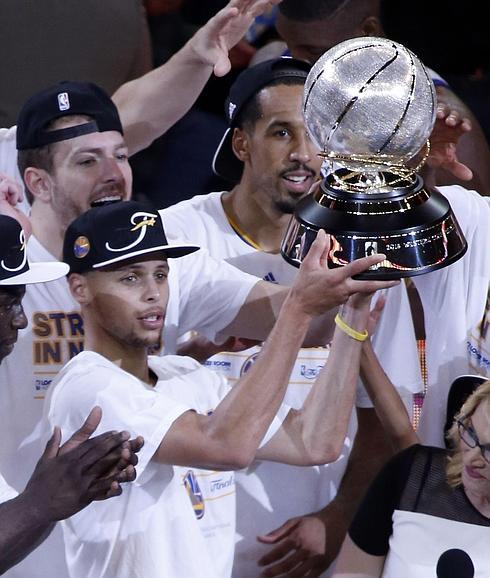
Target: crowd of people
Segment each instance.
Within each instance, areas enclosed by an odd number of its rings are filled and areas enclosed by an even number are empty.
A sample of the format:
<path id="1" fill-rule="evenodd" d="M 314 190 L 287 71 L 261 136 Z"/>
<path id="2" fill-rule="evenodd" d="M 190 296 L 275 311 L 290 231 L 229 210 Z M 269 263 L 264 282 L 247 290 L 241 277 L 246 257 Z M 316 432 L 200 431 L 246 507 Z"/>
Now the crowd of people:
<path id="1" fill-rule="evenodd" d="M 385 255 L 375 253 L 333 270 L 326 267 L 330 238 L 321 230 L 298 270 L 281 257 L 280 244 L 296 205 L 322 176 L 320 152 L 309 137 L 302 114 L 303 88 L 312 65 L 330 47 L 355 36 L 387 36 L 386 9 L 382 0 L 233 0 L 221 3 L 163 63 L 150 63 L 150 34 L 140 0 L 116 6 L 101 2 L 84 5 L 81 16 L 48 4 L 42 18 L 52 17 L 53 33 L 38 50 L 49 74 L 27 72 L 33 84 L 14 84 L 4 122 L 15 126 L 0 128 L 0 429 L 4 442 L 0 450 L 0 572 L 12 578 L 58 577 L 63 578 L 198 578 L 434 576 L 444 566 L 472 565 L 477 576 L 485 576 L 490 562 L 485 540 L 490 522 L 490 348 L 488 330 L 490 273 L 489 234 L 490 149 L 477 119 L 436 69 L 429 71 L 437 91 L 438 108 L 423 178 L 448 199 L 469 245 L 463 258 L 449 266 L 405 281 L 359 280 L 356 276 L 384 261 Z M 177 138 L 200 155 L 200 131 L 208 147 L 194 172 L 193 155 L 173 154 L 197 193 L 159 199 L 137 175 L 134 190 L 133 171 L 155 171 L 164 180 L 158 157 Z M 232 71 L 219 124 L 195 105 L 213 78 L 223 78 Z M 84 21 L 93 23 L 90 48 L 107 59 L 75 58 L 84 54 L 79 32 Z M 182 2 L 146 2 L 152 15 L 174 13 Z M 38 21 L 24 2 L 10 16 L 12 34 L 18 20 Z M 145 150 L 177 128 L 181 129 L 145 158 Z M 58 22 L 67 51 L 63 60 L 55 29 Z M 131 39 L 117 55 L 112 48 L 125 34 Z M 413 418 L 423 398 L 420 423 Z"/>

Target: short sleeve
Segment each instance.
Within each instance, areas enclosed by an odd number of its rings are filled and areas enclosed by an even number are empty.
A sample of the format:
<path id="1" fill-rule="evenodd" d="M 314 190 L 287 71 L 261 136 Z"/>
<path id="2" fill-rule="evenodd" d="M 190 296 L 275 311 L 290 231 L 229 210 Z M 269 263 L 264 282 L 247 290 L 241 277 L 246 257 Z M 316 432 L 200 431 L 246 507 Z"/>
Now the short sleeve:
<path id="1" fill-rule="evenodd" d="M 158 391 L 145 387 L 137 380 L 103 366 L 97 366 L 83 370 L 83 364 L 74 375 L 65 375 L 54 387 L 49 401 L 48 418 L 51 426 L 60 425 L 65 440 L 81 425 L 92 408 L 97 405 L 102 408 L 102 419 L 95 435 L 110 430 L 129 431 L 132 437 L 143 436 L 145 443 L 138 455 L 139 478 L 175 420 L 185 412 L 191 409 L 188 405 L 180 403 Z"/>
<path id="2" fill-rule="evenodd" d="M 399 503 L 415 452 L 420 446 L 414 445 L 394 456 L 384 467 L 375 479 L 368 490 L 353 520 L 349 530 L 349 535 L 353 542 L 363 551 L 374 556 L 383 556 L 387 554 L 389 547 L 389 540 L 392 533 L 393 514 Z"/>
<path id="3" fill-rule="evenodd" d="M 169 354 L 175 353 L 178 337 L 191 330 L 197 331 L 213 341 L 217 334 L 229 325 L 235 318 L 250 292 L 259 279 L 240 270 L 224 261 L 219 261 L 211 257 L 206 250 L 202 249 L 195 253 L 178 259 L 169 259 L 169 301 L 166 314 L 164 337 L 165 352 Z"/>

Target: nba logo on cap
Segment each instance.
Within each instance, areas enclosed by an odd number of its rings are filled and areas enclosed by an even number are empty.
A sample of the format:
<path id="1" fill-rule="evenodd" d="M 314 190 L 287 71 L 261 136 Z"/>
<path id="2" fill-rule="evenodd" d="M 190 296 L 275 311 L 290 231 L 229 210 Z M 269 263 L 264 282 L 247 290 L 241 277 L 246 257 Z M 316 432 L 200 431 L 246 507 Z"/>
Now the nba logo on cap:
<path id="1" fill-rule="evenodd" d="M 58 106 L 60 111 L 65 111 L 69 109 L 70 109 L 70 104 L 69 97 L 67 92 L 62 92 L 64 93 L 59 93 L 57 97 L 58 99 Z"/>

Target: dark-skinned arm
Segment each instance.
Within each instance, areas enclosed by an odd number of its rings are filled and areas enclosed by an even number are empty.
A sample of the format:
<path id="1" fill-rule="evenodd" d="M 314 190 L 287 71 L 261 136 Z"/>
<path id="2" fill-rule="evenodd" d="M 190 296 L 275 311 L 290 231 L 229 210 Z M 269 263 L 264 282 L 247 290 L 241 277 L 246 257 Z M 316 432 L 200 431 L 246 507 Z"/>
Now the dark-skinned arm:
<path id="1" fill-rule="evenodd" d="M 101 408 L 94 408 L 80 429 L 60 448 L 61 432 L 56 427 L 24 491 L 17 497 L 0 504 L 0 570 L 2 574 L 23 559 L 46 539 L 57 521 L 67 518 L 81 510 L 92 501 L 110 498 L 121 493 L 120 483 L 134 480 L 136 475 L 134 467 L 137 462 L 136 453 L 144 445 L 141 437 L 130 441 L 128 432 L 108 432 L 89 439 L 100 422 Z"/>

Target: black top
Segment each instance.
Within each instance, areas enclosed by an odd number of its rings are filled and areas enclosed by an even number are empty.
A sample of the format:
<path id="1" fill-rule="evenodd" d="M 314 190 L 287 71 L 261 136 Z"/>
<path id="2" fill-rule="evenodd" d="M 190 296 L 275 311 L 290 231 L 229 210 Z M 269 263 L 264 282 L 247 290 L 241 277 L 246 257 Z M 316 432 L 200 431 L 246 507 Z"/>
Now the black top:
<path id="1" fill-rule="evenodd" d="M 385 466 L 371 485 L 349 529 L 349 534 L 354 543 L 365 552 L 377 556 L 387 555 L 389 548 L 389 539 L 393 531 L 392 517 L 395 510 L 418 513 L 479 526 L 490 527 L 490 520 L 481 514 L 474 508 L 461 487 L 454 489 L 447 484 L 445 470 L 447 459 L 447 452 L 443 449 L 418 445 L 414 445 L 393 457 Z"/>

